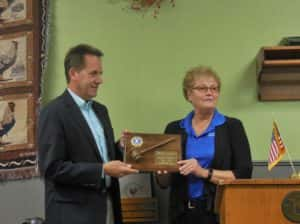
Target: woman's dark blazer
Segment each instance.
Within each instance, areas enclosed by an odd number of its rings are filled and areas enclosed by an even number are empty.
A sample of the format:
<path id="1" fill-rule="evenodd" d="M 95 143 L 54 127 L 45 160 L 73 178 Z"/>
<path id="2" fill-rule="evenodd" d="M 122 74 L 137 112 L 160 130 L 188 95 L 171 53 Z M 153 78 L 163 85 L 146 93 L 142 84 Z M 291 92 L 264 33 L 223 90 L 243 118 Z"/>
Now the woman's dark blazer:
<path id="1" fill-rule="evenodd" d="M 252 163 L 249 143 L 243 126 L 240 120 L 233 118 L 226 117 L 226 123 L 216 127 L 215 134 L 215 154 L 211 166 L 212 168 L 220 170 L 232 170 L 236 178 L 251 178 L 252 170 Z M 177 173 L 171 174 L 170 193 L 170 222 L 175 224 L 180 215 L 187 209 L 188 199 L 188 182 L 186 177 Z M 187 134 L 184 129 L 180 127 L 181 120 L 175 121 L 168 124 L 165 130 L 165 133 L 170 134 L 180 134 L 182 137 L 182 143 L 183 157 L 185 159 Z M 209 182 L 205 182 L 204 189 L 204 196 L 207 200 L 207 211 L 213 211 L 214 207 L 214 201 L 216 189 L 215 185 Z"/>

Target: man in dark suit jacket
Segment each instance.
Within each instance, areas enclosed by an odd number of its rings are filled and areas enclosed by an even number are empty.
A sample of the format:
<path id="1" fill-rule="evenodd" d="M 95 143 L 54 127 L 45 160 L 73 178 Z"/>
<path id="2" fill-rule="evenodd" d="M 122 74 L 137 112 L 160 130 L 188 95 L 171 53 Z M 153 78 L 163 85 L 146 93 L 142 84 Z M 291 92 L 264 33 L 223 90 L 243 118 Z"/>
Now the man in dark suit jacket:
<path id="1" fill-rule="evenodd" d="M 39 154 L 39 165 L 40 171 L 45 180 L 45 211 L 47 224 L 83 224 L 122 223 L 120 203 L 119 187 L 117 178 L 132 173 L 138 172 L 129 165 L 120 161 L 121 155 L 115 144 L 113 131 L 107 109 L 104 105 L 91 100 L 97 94 L 97 90 L 102 81 L 102 66 L 101 59 L 103 55 L 101 51 L 88 45 L 82 44 L 70 49 L 65 58 L 65 71 L 68 87 L 63 94 L 48 104 L 42 111 L 40 115 L 38 136 Z"/>

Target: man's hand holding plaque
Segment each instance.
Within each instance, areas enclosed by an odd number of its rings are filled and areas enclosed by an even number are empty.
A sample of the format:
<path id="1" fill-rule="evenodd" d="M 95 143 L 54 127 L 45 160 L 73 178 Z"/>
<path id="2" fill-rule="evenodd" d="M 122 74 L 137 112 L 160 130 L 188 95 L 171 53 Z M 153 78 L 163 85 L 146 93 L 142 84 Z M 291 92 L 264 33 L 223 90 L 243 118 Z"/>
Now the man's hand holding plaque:
<path id="1" fill-rule="evenodd" d="M 124 138 L 124 149 L 125 147 L 124 156 L 124 162 L 132 165 L 132 167 L 141 171 L 152 171 L 165 170 L 169 172 L 178 172 L 179 165 L 176 163 L 182 158 L 181 151 L 181 139 L 180 135 L 159 134 L 155 134 L 133 133 L 127 132 Z"/>

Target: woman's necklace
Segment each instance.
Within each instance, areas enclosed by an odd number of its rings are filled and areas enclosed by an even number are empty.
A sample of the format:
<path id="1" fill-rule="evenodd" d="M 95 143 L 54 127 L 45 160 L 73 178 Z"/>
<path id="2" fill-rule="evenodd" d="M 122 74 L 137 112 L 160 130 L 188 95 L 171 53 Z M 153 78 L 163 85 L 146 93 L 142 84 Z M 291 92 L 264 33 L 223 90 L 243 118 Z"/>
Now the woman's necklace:
<path id="1" fill-rule="evenodd" d="M 209 117 L 208 119 L 203 120 L 195 118 L 192 119 L 192 126 L 194 131 L 196 135 L 196 136 L 200 136 L 207 128 L 209 125 L 212 118 L 213 117 Z"/>

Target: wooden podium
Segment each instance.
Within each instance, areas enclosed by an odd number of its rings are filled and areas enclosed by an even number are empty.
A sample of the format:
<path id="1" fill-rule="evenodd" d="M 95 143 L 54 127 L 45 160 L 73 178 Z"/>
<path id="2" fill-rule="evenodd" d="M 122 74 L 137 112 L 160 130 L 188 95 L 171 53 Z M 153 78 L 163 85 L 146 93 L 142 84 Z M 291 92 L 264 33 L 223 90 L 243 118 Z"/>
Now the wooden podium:
<path id="1" fill-rule="evenodd" d="M 215 212 L 220 215 L 220 224 L 245 224 L 264 223 L 269 224 L 273 223 L 280 224 L 285 224 L 300 223 L 299 219 L 300 215 L 300 196 L 298 197 L 300 193 L 300 180 L 286 179 L 240 179 L 217 187 L 217 191 L 215 207 Z M 298 219 L 298 222 L 291 222 L 283 213 L 283 209 L 289 213 L 293 213 L 293 218 Z M 288 195 L 293 197 L 288 197 Z"/>

